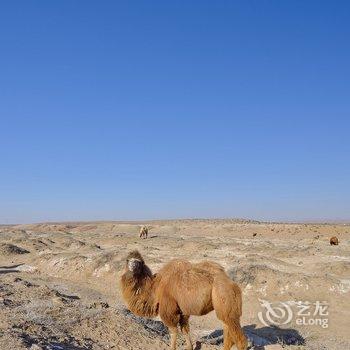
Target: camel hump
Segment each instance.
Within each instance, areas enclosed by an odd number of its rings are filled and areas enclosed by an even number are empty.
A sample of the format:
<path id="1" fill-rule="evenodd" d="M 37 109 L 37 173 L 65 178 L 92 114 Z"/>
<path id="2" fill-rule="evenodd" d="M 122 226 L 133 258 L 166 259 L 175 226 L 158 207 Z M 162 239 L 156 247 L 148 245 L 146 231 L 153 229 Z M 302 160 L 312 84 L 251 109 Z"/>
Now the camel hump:
<path id="1" fill-rule="evenodd" d="M 174 259 L 170 261 L 159 271 L 159 272 L 163 274 L 163 276 L 172 276 L 183 273 L 190 269 L 192 265 L 190 262 L 182 259 Z"/>
<path id="2" fill-rule="evenodd" d="M 197 268 L 202 269 L 209 272 L 213 274 L 220 273 L 225 273 L 225 271 L 223 267 L 219 264 L 215 262 L 207 260 L 201 262 L 193 264 L 193 266 Z"/>

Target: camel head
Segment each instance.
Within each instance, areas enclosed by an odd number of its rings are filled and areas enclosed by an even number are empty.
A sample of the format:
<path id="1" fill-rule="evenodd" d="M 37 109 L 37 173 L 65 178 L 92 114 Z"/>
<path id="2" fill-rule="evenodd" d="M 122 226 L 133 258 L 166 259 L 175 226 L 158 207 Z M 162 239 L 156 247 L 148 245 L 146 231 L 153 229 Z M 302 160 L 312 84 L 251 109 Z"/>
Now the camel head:
<path id="1" fill-rule="evenodd" d="M 126 270 L 133 274 L 134 276 L 141 275 L 144 271 L 146 267 L 145 263 L 140 253 L 136 250 L 130 252 L 127 257 L 126 260 Z"/>
<path id="2" fill-rule="evenodd" d="M 157 316 L 158 312 L 158 303 L 155 303 L 153 286 L 155 275 L 153 275 L 151 271 L 145 263 L 140 253 L 136 249 L 127 255 L 124 270 L 120 276 L 120 285 L 123 297 L 130 310 L 137 315 L 150 318 Z"/>

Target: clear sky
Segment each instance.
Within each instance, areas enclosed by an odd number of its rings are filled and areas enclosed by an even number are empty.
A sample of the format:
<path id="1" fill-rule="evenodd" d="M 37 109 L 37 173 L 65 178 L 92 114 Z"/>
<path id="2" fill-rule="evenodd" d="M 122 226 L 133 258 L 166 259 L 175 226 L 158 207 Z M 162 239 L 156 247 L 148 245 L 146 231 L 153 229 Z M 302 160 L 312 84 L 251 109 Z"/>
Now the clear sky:
<path id="1" fill-rule="evenodd" d="M 350 3 L 346 1 L 187 1 L 43 1 L 2 1 L 0 11 L 0 223 L 49 221 L 54 220 L 138 219 L 192 217 L 241 217 L 271 220 L 350 220 Z"/>

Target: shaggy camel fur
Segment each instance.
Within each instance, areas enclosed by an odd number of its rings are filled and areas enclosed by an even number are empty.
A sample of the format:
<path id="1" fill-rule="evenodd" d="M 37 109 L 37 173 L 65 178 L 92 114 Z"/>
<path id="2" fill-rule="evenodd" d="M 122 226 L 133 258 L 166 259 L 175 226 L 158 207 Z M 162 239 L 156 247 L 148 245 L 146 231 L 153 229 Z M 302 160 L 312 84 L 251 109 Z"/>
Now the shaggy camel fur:
<path id="1" fill-rule="evenodd" d="M 146 226 L 142 226 L 140 230 L 140 238 L 144 238 L 142 237 L 147 238 L 148 236 L 148 228 Z"/>
<path id="2" fill-rule="evenodd" d="M 150 318 L 159 316 L 168 328 L 171 336 L 171 349 L 175 350 L 178 330 L 178 324 L 186 340 L 186 349 L 192 350 L 193 348 L 189 333 L 189 319 L 191 315 L 202 316 L 215 309 L 217 317 L 223 322 L 224 334 L 224 350 L 230 350 L 234 342 L 239 350 L 247 350 L 247 341 L 240 325 L 240 318 L 242 314 L 242 297 L 240 287 L 229 278 L 220 264 L 209 261 L 205 261 L 198 263 L 191 263 L 185 260 L 176 259 L 167 263 L 157 274 L 153 274 L 146 264 L 138 251 L 133 251 L 127 256 L 126 265 L 121 275 L 120 284 L 123 297 L 131 311 L 137 315 Z"/>
<path id="3" fill-rule="evenodd" d="M 334 236 L 330 238 L 330 245 L 338 245 L 339 243 L 339 241 L 337 237 L 335 236 Z"/>

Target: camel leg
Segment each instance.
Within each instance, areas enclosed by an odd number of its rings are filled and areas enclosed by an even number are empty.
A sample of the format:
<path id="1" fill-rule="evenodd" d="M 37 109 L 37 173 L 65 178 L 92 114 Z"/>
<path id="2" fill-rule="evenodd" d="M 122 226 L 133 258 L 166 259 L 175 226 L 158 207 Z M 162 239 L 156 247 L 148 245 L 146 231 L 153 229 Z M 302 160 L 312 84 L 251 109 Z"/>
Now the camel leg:
<path id="1" fill-rule="evenodd" d="M 176 350 L 176 343 L 178 331 L 177 327 L 179 323 L 180 319 L 180 311 L 176 301 L 165 293 L 164 293 L 159 303 L 159 315 L 163 322 L 168 328 L 170 334 L 171 344 L 170 346 L 171 350 Z"/>
<path id="2" fill-rule="evenodd" d="M 236 345 L 238 350 L 246 350 L 248 345 L 246 336 L 244 334 L 242 328 L 241 328 L 239 319 L 237 320 L 230 320 L 228 327 L 230 336 L 233 340 L 233 341 Z"/>
<path id="3" fill-rule="evenodd" d="M 178 331 L 177 327 L 168 327 L 170 335 L 170 349 L 172 350 L 176 350 L 177 337 Z"/>
<path id="4" fill-rule="evenodd" d="M 225 324 L 223 324 L 224 342 L 224 350 L 231 350 L 232 346 L 234 345 L 234 341 L 232 336 L 229 330 L 229 326 Z"/>
<path id="5" fill-rule="evenodd" d="M 186 342 L 186 350 L 193 350 L 193 347 L 190 335 L 189 318 L 189 316 L 185 316 L 181 315 L 180 320 L 180 328 L 185 338 Z"/>
<path id="6" fill-rule="evenodd" d="M 226 335 L 227 340 L 224 339 L 225 350 L 229 350 L 235 342 L 238 350 L 247 350 L 247 340 L 240 325 L 241 307 L 242 300 L 241 299 L 241 292 L 238 286 L 227 278 L 220 276 L 214 280 L 212 295 L 212 300 L 214 309 L 219 320 L 220 320 L 225 324 L 224 331 L 224 338 Z"/>

